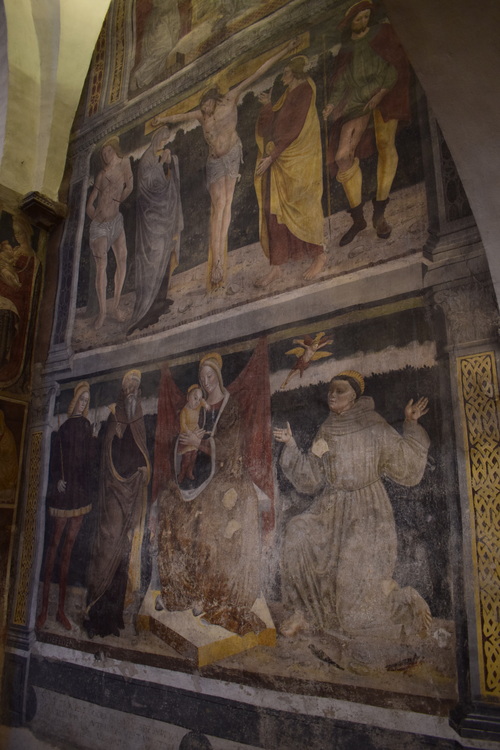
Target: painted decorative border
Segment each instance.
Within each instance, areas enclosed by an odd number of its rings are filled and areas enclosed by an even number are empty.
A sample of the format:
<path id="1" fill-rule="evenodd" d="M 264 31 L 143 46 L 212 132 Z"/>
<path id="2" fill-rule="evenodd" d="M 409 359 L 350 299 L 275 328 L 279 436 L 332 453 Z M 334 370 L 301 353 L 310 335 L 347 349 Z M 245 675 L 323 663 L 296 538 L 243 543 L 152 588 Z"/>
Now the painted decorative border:
<path id="1" fill-rule="evenodd" d="M 22 541 L 22 554 L 20 568 L 20 573 L 13 622 L 18 625 L 26 625 L 28 616 L 28 599 L 32 565 L 35 549 L 37 506 L 41 465 L 42 431 L 33 432 L 29 460 L 29 474 L 27 495 L 26 512 L 24 523 Z"/>
<path id="2" fill-rule="evenodd" d="M 500 528 L 498 524 L 498 502 L 500 482 L 500 417 L 497 368 L 493 351 L 465 356 L 457 358 L 460 404 L 464 433 L 464 441 L 472 536 L 475 599 L 481 693 L 489 697 L 500 697 Z"/>
<path id="3" fill-rule="evenodd" d="M 5 409 L 2 405 L 2 401 L 11 404 L 19 408 L 23 415 L 22 418 L 21 432 L 19 434 L 19 438 L 16 442 L 16 446 L 18 453 L 18 471 L 16 483 L 16 490 L 13 502 L 0 502 L 0 508 L 10 508 L 15 509 L 17 505 L 24 467 L 23 460 L 23 450 L 25 443 L 27 416 L 26 402 L 13 398 L 6 394 L 0 392 L 0 409 Z M 7 426 L 12 429 L 12 425 L 8 423 Z"/>
<path id="4" fill-rule="evenodd" d="M 115 46 L 114 68 L 112 76 L 112 84 L 109 99 L 109 104 L 114 104 L 119 101 L 122 89 L 125 55 L 125 4 L 124 0 L 119 0 L 115 3 L 116 7 L 116 12 L 113 37 Z"/>
<path id="5" fill-rule="evenodd" d="M 98 38 L 94 55 L 93 67 L 89 89 L 89 99 L 87 109 L 87 117 L 91 117 L 97 113 L 99 108 L 100 100 L 104 77 L 106 42 L 107 32 L 105 21 Z"/>

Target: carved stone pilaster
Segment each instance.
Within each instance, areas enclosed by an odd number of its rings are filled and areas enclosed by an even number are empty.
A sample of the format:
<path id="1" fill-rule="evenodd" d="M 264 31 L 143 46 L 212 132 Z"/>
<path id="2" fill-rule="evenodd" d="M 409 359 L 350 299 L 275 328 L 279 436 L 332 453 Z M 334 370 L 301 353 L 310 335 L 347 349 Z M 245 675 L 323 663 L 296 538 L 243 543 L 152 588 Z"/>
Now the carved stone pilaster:
<path id="1" fill-rule="evenodd" d="M 43 381 L 41 372 L 43 367 L 37 363 L 35 370 L 30 408 L 31 420 L 31 427 L 34 429 L 40 429 L 43 425 L 47 424 L 54 407 L 54 402 L 59 393 L 59 387 L 58 383 L 52 383 L 48 384 Z"/>
<path id="2" fill-rule="evenodd" d="M 65 222 L 64 231 L 59 251 L 59 282 L 55 307 L 56 316 L 52 332 L 51 350 L 48 359 L 48 364 L 52 364 L 53 354 L 64 370 L 67 366 L 67 361 L 63 364 L 60 359 L 61 349 L 65 349 L 68 357 L 70 356 L 67 345 L 71 337 L 72 313 L 75 303 L 74 277 L 78 272 L 79 256 L 82 238 L 87 184 L 86 179 L 82 179 L 77 182 L 73 182 L 70 188 L 68 207 L 68 217 Z"/>
<path id="3" fill-rule="evenodd" d="M 481 240 L 470 205 L 450 151 L 435 117 L 429 112 L 428 122 L 424 124 L 428 137 L 428 148 L 426 139 L 424 143 L 424 153 L 429 215 L 429 237 L 424 249 L 424 255 L 431 260 L 439 261 L 463 255 L 469 255 L 474 246 Z"/>
<path id="4" fill-rule="evenodd" d="M 40 485 L 43 457 L 43 431 L 33 431 L 30 440 L 27 484 L 24 509 L 22 516 L 22 540 L 18 566 L 18 570 L 12 618 L 12 625 L 28 628 L 30 623 L 32 592 L 32 575 L 37 549 L 37 520 L 39 507 Z M 19 631 L 16 632 L 19 637 Z"/>
<path id="5" fill-rule="evenodd" d="M 500 740 L 500 629 L 498 617 L 498 604 L 500 596 L 500 582 L 498 576 L 500 533 L 498 525 L 498 497 L 500 453 L 500 414 L 498 388 L 497 350 L 467 353 L 456 357 L 454 363 L 457 379 L 456 401 L 458 408 L 455 413 L 459 446 L 459 466 L 463 513 L 464 555 L 464 584 L 467 619 L 470 681 L 465 690 L 461 702 L 451 716 L 451 723 L 462 736 L 493 740 Z"/>
<path id="6" fill-rule="evenodd" d="M 474 280 L 468 282 L 438 290 L 434 294 L 434 302 L 442 308 L 446 321 L 448 342 L 451 346 L 462 347 L 487 341 L 495 340 L 499 336 L 500 317 L 493 288 L 489 282 L 482 283 Z"/>

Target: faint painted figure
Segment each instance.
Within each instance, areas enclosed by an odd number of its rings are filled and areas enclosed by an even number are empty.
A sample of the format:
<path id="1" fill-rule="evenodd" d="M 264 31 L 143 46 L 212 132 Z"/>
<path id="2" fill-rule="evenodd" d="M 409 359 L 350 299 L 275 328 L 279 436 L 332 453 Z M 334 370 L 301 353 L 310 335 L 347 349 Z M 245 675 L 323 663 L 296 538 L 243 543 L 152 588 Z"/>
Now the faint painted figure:
<path id="1" fill-rule="evenodd" d="M 170 303 L 167 297 L 169 283 L 172 272 L 178 264 L 181 234 L 183 227 L 183 218 L 180 193 L 180 180 L 178 159 L 167 146 L 171 138 L 171 133 L 168 127 L 163 127 L 154 133 L 151 143 L 140 159 L 137 178 L 135 267 L 135 285 L 136 299 L 128 333 L 148 326 L 158 321 L 159 317 L 167 311 Z"/>
<path id="2" fill-rule="evenodd" d="M 227 239 L 231 218 L 231 209 L 234 192 L 239 176 L 239 172 L 243 154 L 241 141 L 237 132 L 238 103 L 243 92 L 254 82 L 263 75 L 282 57 L 297 45 L 294 40 L 259 67 L 256 72 L 231 89 L 227 94 L 222 95 L 216 87 L 206 92 L 201 99 L 199 109 L 183 114 L 167 115 L 154 118 L 153 125 L 197 120 L 201 124 L 206 142 L 209 148 L 206 171 L 207 175 L 207 186 L 211 199 L 208 264 L 208 291 L 214 291 L 225 286 L 227 271 Z"/>
<path id="3" fill-rule="evenodd" d="M 114 294 L 112 306 L 112 315 L 119 321 L 124 321 L 124 313 L 119 307 L 127 266 L 127 249 L 123 218 L 120 208 L 121 203 L 130 195 L 133 187 L 133 176 L 129 159 L 121 155 L 118 138 L 114 137 L 103 144 L 100 152 L 102 167 L 97 176 L 92 190 L 87 201 L 86 212 L 91 220 L 89 236 L 90 248 L 96 264 L 96 276 L 95 281 L 99 312 L 94 324 L 95 329 L 101 328 L 106 317 L 107 258 L 109 249 L 113 250 L 116 262 L 116 270 L 114 280 Z"/>
<path id="4" fill-rule="evenodd" d="M 261 593 L 260 557 L 261 553 L 261 531 L 269 520 L 262 517 L 254 483 L 266 493 L 272 493 L 269 403 L 259 399 L 259 384 L 268 355 L 261 347 L 231 388 L 231 395 L 224 385 L 222 375 L 222 359 L 218 353 L 207 354 L 200 360 L 199 377 L 206 403 L 204 426 L 180 433 L 180 444 L 198 453 L 194 473 L 196 491 L 186 495 L 178 486 L 169 453 L 175 442 L 169 436 L 175 421 L 175 403 L 183 398 L 167 370 L 160 393 L 155 455 L 160 477 L 155 475 L 155 486 L 158 493 L 158 563 L 161 585 L 157 607 L 173 611 L 192 609 L 194 615 L 203 614 L 203 619 L 240 635 L 250 632 L 259 633 L 266 625 L 251 609 Z"/>
<path id="5" fill-rule="evenodd" d="M 16 443 L 12 432 L 6 424 L 4 412 L 0 408 L 0 504 L 11 504 L 15 502 L 15 498 L 18 472 L 18 459 Z"/>
<path id="6" fill-rule="evenodd" d="M 102 451 L 99 493 L 99 510 L 97 526 L 88 572 L 88 603 L 84 625 L 89 636 L 120 635 L 120 630 L 125 627 L 124 609 L 133 614 L 140 608 L 141 552 L 147 503 L 147 486 L 150 476 L 150 462 L 146 441 L 146 430 L 142 412 L 140 391 L 141 373 L 137 370 L 131 370 L 123 376 L 122 387 L 118 401 L 112 408 L 106 425 Z"/>
<path id="7" fill-rule="evenodd" d="M 381 479 L 383 475 L 404 486 L 414 486 L 420 482 L 426 465 L 429 438 L 417 420 L 428 411 L 426 397 L 407 403 L 402 436 L 375 412 L 373 400 L 363 395 L 364 383 L 362 376 L 354 371 L 346 371 L 333 378 L 330 384 L 328 399 L 330 414 L 319 430 L 309 453 L 305 454 L 297 447 L 289 426 L 273 431 L 276 439 L 285 444 L 280 460 L 283 471 L 298 491 L 316 496 L 309 509 L 291 520 L 286 528 L 282 561 L 282 576 L 285 604 L 291 615 L 282 626 L 282 634 L 291 636 L 310 627 L 351 637 L 368 637 L 375 634 L 389 636 L 395 630 L 399 637 L 427 636 L 431 622 L 429 607 L 416 590 L 410 587 L 400 588 L 393 578 L 397 552 L 396 528 L 392 508 Z"/>
<path id="8" fill-rule="evenodd" d="M 9 299 L 0 294 L 0 368 L 9 363 L 11 356 L 12 349 L 19 327 L 19 312 L 15 304 Z"/>
<path id="9" fill-rule="evenodd" d="M 340 240 L 339 245 L 347 245 L 367 226 L 363 212 L 362 175 L 359 160 L 373 152 L 371 129 L 367 126 L 373 121 L 378 158 L 377 167 L 377 189 L 373 204 L 372 222 L 379 238 L 387 239 L 392 230 L 384 215 L 398 163 L 398 154 L 394 143 L 399 121 L 410 119 L 409 87 L 409 64 L 404 51 L 390 24 L 386 23 L 370 26 L 370 21 L 374 6 L 371 0 L 362 0 L 349 8 L 339 27 L 343 33 L 343 43 L 334 65 L 332 95 L 322 114 L 334 121 L 329 142 L 329 167 L 343 187 L 349 203 L 353 224 Z"/>
<path id="10" fill-rule="evenodd" d="M 32 306 L 39 291 L 40 277 L 39 273 L 40 263 L 31 245 L 33 230 L 28 220 L 20 213 L 12 216 L 12 226 L 13 242 L 4 239 L 0 244 L 0 379 L 4 384 L 14 381 L 19 375 L 26 353 L 26 340 L 34 319 L 31 314 Z"/>
<path id="11" fill-rule="evenodd" d="M 307 57 L 299 56 L 292 59 L 283 70 L 282 79 L 287 88 L 278 101 L 272 106 L 270 91 L 258 97 L 264 105 L 257 121 L 256 135 L 259 152 L 255 175 L 255 187 L 259 204 L 260 242 L 271 264 L 271 270 L 255 283 L 263 288 L 281 277 L 283 263 L 305 257 L 312 261 L 303 278 L 310 281 L 320 274 L 327 262 L 323 244 L 323 226 L 324 220 L 321 201 L 323 189 L 321 133 L 316 107 L 316 91 L 314 82 L 305 73 Z"/>
<path id="12" fill-rule="evenodd" d="M 40 264 L 32 245 L 32 241 L 33 229 L 28 220 L 23 216 L 19 214 L 13 216 L 12 225 L 14 237 L 17 244 L 14 247 L 15 258 L 18 262 L 18 272 L 24 271 L 28 265 L 30 259 L 33 259 L 33 264 L 36 270 Z"/>
<path id="13" fill-rule="evenodd" d="M 152 7 L 149 12 L 142 37 L 140 60 L 131 75 L 131 83 L 132 89 L 139 89 L 148 86 L 155 78 L 164 73 L 168 55 L 178 41 L 181 27 L 178 3 L 174 0 L 152 0 Z"/>
<path id="14" fill-rule="evenodd" d="M 16 252 L 8 240 L 5 240 L 0 243 L 0 279 L 10 286 L 17 289 L 21 287 L 21 283 L 16 270 Z"/>
<path id="15" fill-rule="evenodd" d="M 84 518 L 92 509 L 91 496 L 91 486 L 92 466 L 94 458 L 92 428 L 87 416 L 89 408 L 90 388 L 88 382 L 82 381 L 75 387 L 73 397 L 68 409 L 68 417 L 56 433 L 52 442 L 47 501 L 51 527 L 42 576 L 43 584 L 41 608 L 36 622 L 37 628 L 42 628 L 47 618 L 50 588 L 57 552 L 64 534 L 60 555 L 59 576 L 59 595 L 56 619 L 66 630 L 71 630 L 71 623 L 64 611 L 68 575 L 73 547 L 82 525 Z"/>

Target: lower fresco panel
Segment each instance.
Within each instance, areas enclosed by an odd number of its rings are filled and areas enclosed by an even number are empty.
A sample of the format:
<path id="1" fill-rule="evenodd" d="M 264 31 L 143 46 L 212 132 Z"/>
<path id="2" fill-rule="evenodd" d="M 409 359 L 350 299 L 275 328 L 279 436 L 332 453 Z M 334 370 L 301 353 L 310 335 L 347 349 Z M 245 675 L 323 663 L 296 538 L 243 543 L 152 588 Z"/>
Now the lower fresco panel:
<path id="1" fill-rule="evenodd" d="M 448 571 L 449 513 L 444 478 L 444 451 L 436 353 L 421 303 L 417 300 L 368 312 L 364 320 L 343 317 L 308 322 L 256 339 L 235 342 L 219 348 L 63 385 L 54 414 L 46 509 L 47 517 L 44 560 L 40 577 L 37 625 L 38 640 L 133 662 L 191 673 L 198 668 L 211 677 L 289 692 L 358 699 L 361 690 L 367 703 L 444 714 L 456 699 L 454 621 Z"/>

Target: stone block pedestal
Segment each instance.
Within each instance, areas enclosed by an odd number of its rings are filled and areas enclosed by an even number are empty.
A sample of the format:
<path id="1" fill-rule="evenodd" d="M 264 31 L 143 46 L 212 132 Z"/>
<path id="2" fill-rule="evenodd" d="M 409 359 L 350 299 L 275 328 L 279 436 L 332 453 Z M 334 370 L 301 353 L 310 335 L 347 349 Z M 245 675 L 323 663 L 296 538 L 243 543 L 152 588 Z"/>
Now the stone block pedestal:
<path id="1" fill-rule="evenodd" d="M 250 633 L 240 636 L 221 627 L 205 622 L 202 615 L 195 617 L 190 610 L 174 612 L 155 610 L 155 602 L 159 591 L 150 589 L 146 595 L 137 618 L 137 629 L 150 631 L 180 653 L 196 662 L 197 666 L 202 667 L 260 645 L 276 646 L 276 631 L 265 600 L 261 597 L 255 601 L 252 609 L 268 626 L 258 634 Z"/>

